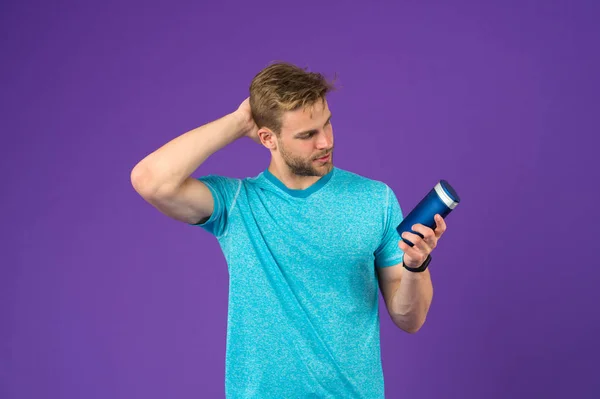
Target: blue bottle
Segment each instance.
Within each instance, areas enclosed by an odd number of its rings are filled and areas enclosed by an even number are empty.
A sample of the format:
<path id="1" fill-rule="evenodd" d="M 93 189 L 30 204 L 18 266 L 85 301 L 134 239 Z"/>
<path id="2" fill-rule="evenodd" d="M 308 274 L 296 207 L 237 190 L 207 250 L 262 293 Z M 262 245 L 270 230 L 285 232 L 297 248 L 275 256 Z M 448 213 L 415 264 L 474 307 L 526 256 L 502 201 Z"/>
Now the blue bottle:
<path id="1" fill-rule="evenodd" d="M 435 230 L 437 226 L 434 219 L 435 214 L 439 214 L 442 218 L 446 218 L 458 204 L 460 202 L 460 198 L 452 186 L 445 180 L 440 180 L 406 217 L 403 220 L 398 226 L 397 230 L 400 236 L 407 231 L 415 234 L 423 238 L 423 235 L 410 229 L 415 224 L 422 224 Z M 401 237 L 406 244 L 412 247 L 413 243 Z"/>

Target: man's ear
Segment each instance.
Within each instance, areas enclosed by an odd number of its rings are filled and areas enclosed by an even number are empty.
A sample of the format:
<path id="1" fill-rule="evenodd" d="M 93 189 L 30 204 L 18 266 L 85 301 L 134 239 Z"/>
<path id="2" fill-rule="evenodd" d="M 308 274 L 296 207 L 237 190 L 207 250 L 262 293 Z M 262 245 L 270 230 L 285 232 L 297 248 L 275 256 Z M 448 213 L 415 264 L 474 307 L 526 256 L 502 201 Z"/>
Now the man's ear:
<path id="1" fill-rule="evenodd" d="M 274 151 L 277 147 L 277 138 L 274 132 L 271 130 L 265 127 L 259 129 L 257 133 L 261 140 L 264 146 Z"/>

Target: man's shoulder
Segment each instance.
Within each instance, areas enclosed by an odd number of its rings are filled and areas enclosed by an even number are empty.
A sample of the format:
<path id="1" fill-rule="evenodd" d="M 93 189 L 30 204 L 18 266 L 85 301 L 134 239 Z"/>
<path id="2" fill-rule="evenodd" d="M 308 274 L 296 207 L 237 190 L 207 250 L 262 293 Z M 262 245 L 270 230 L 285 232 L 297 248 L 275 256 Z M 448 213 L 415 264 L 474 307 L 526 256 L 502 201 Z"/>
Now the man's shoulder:
<path id="1" fill-rule="evenodd" d="M 195 178 L 199 181 L 205 184 L 211 191 L 215 195 L 219 194 L 227 197 L 236 198 L 241 188 L 244 178 L 235 177 L 214 173 L 209 173 Z"/>
<path id="2" fill-rule="evenodd" d="M 336 168 L 336 176 L 339 184 L 349 187 L 353 187 L 362 190 L 366 190 L 378 192 L 386 192 L 389 186 L 383 181 L 354 172 L 344 169 Z"/>
<path id="3" fill-rule="evenodd" d="M 238 185 L 245 179 L 219 174 L 212 173 L 208 174 L 205 174 L 198 177 L 196 179 L 205 183 L 209 183 L 221 185 Z"/>
<path id="4" fill-rule="evenodd" d="M 251 182 L 257 179 L 257 176 L 244 176 L 240 177 L 236 176 L 217 173 L 211 173 L 205 174 L 197 177 L 198 180 L 211 182 L 209 181 L 219 182 L 225 184 L 230 184 L 239 185 L 247 182 Z"/>

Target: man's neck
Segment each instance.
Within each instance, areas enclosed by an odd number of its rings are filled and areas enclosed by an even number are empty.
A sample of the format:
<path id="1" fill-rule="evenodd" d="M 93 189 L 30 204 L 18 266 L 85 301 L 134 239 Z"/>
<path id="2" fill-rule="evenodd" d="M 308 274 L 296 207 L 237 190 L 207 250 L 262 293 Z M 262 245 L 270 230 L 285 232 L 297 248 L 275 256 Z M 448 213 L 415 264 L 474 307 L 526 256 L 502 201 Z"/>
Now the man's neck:
<path id="1" fill-rule="evenodd" d="M 302 190 L 307 188 L 311 186 L 319 180 L 323 176 L 299 176 L 294 174 L 290 171 L 288 167 L 284 166 L 283 167 L 279 166 L 272 161 L 271 162 L 268 168 L 268 171 L 283 183 L 287 188 L 295 190 Z"/>

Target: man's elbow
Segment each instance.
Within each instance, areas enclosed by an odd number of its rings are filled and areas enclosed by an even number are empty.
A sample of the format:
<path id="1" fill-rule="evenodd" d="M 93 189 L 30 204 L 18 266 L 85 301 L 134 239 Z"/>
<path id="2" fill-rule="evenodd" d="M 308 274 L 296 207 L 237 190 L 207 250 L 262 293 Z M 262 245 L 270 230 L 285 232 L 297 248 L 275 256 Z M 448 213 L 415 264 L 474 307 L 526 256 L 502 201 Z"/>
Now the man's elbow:
<path id="1" fill-rule="evenodd" d="M 424 318 L 420 320 L 400 321 L 395 322 L 396 326 L 401 329 L 401 330 L 410 334 L 414 334 L 418 332 L 423 326 L 425 323 L 425 318 Z"/>
<path id="2" fill-rule="evenodd" d="M 406 327 L 404 328 L 400 327 L 403 331 L 410 334 L 414 334 L 418 332 L 421 329 L 422 325 L 418 325 L 420 326 L 412 327 Z"/>

